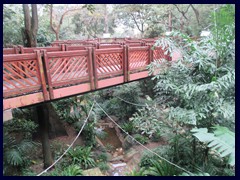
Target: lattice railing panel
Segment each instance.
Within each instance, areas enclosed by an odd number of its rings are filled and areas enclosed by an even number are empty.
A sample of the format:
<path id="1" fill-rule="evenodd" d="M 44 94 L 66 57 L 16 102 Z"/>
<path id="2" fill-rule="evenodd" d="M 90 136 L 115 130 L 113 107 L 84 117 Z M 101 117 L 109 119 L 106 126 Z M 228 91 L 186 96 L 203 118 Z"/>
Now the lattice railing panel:
<path id="1" fill-rule="evenodd" d="M 53 58 L 49 59 L 49 66 L 51 79 L 53 83 L 64 81 L 68 81 L 75 80 L 81 78 L 88 77 L 87 57 L 85 56 L 76 56 L 72 57 L 63 57 Z"/>
<path id="2" fill-rule="evenodd" d="M 148 59 L 149 58 L 148 51 L 146 50 L 144 51 L 131 51 L 129 54 L 129 66 L 130 70 L 135 69 L 142 68 L 140 67 L 145 67 L 147 65 Z"/>
<path id="3" fill-rule="evenodd" d="M 102 74 L 118 72 L 123 70 L 123 53 L 113 53 L 109 54 L 100 54 L 96 55 L 96 60 L 97 72 L 98 74 Z"/>
<path id="4" fill-rule="evenodd" d="M 164 50 L 160 48 L 157 48 L 153 50 L 153 61 L 158 61 L 165 58 L 166 56 L 164 54 Z"/>
<path id="5" fill-rule="evenodd" d="M 36 60 L 27 60 L 23 61 L 5 62 L 3 62 L 3 91 L 5 92 L 9 92 L 18 91 L 20 94 L 21 90 L 23 92 L 29 92 L 34 91 L 40 88 L 41 87 L 41 83 L 38 70 L 38 65 Z"/>

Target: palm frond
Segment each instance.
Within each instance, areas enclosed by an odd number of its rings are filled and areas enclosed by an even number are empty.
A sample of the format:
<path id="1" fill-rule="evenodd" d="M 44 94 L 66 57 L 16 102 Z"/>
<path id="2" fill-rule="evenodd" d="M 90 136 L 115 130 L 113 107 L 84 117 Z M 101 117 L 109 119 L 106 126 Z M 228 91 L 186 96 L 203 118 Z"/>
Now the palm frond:
<path id="1" fill-rule="evenodd" d="M 232 166 L 236 165 L 235 164 L 235 133 L 231 132 L 228 128 L 220 126 L 215 126 L 214 129 L 214 133 L 208 133 L 208 129 L 207 128 L 203 128 L 195 129 L 191 130 L 191 131 L 195 137 L 199 139 L 199 141 L 203 142 L 208 144 L 208 147 L 215 151 L 222 157 L 228 157 L 228 163 Z"/>

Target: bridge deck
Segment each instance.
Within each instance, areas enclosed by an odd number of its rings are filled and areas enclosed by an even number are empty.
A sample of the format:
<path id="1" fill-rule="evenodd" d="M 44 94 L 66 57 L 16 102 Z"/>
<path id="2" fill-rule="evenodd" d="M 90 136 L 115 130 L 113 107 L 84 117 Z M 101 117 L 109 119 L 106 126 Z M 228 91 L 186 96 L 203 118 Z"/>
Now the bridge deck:
<path id="1" fill-rule="evenodd" d="M 29 49 L 25 48 L 22 52 L 35 52 L 21 54 L 8 54 L 3 56 L 3 110 L 30 105 L 46 101 L 50 101 L 56 99 L 87 92 L 136 80 L 148 77 L 146 66 L 157 59 L 164 58 L 170 60 L 168 56 L 163 54 L 163 50 L 159 47 L 152 51 L 151 46 L 130 47 L 126 46 L 121 46 L 121 48 L 96 49 L 93 47 L 88 48 L 79 50 L 63 51 L 63 47 L 59 48 L 55 48 L 56 52 L 43 50 L 39 51 L 39 47 L 36 52 L 33 48 Z"/>

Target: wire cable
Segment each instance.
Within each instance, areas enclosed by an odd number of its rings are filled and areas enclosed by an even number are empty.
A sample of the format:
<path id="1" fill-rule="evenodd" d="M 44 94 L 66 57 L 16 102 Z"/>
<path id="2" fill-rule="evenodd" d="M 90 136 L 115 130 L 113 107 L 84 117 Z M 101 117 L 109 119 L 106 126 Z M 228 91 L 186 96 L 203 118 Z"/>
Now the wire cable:
<path id="1" fill-rule="evenodd" d="M 50 166 L 46 169 L 42 171 L 42 172 L 37 175 L 38 176 L 40 176 L 45 173 L 57 163 L 62 159 L 64 155 L 68 152 L 73 145 L 80 135 L 88 120 L 92 111 L 94 106 L 96 103 L 95 98 L 94 101 L 89 112 L 87 117 L 84 122 L 79 132 L 71 144 L 59 158 Z"/>
<path id="2" fill-rule="evenodd" d="M 117 126 L 125 133 L 130 137 L 136 142 L 150 152 L 154 154 L 160 158 L 161 159 L 178 168 L 179 169 L 180 169 L 189 174 L 194 174 L 181 167 L 171 162 L 163 157 L 162 157 L 158 154 L 147 147 L 143 145 L 143 144 L 136 140 L 136 139 L 123 129 L 122 129 L 120 125 L 115 122 L 107 113 L 96 101 L 96 104 L 108 117 L 113 123 Z"/>
<path id="3" fill-rule="evenodd" d="M 138 104 L 130 102 L 119 97 L 120 96 L 114 96 L 117 98 L 121 100 L 126 103 L 137 106 L 145 107 L 149 107 L 149 105 L 148 104 L 142 105 L 144 104 Z M 167 98 L 167 99 L 160 101 L 155 102 L 158 103 L 162 103 L 168 100 L 169 99 L 171 98 Z"/>
<path id="4" fill-rule="evenodd" d="M 130 102 L 121 98 L 117 96 L 115 97 L 127 103 L 132 105 L 144 107 L 148 107 L 148 105 L 138 104 Z"/>

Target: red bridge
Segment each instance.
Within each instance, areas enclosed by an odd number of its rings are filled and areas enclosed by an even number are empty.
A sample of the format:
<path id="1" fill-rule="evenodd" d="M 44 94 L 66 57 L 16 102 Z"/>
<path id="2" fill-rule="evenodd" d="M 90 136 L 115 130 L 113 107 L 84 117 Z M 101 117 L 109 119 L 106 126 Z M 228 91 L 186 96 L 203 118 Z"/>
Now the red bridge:
<path id="1" fill-rule="evenodd" d="M 51 47 L 44 47 L 28 48 L 20 46 L 16 46 L 12 48 L 3 48 L 3 110 L 25 106 L 83 93 L 132 81 L 148 77 L 147 65 L 156 60 L 163 58 L 171 60 L 169 56 L 165 55 L 163 49 L 159 47 L 152 49 L 155 39 L 113 39 L 98 39 L 83 41 L 55 41 Z"/>

